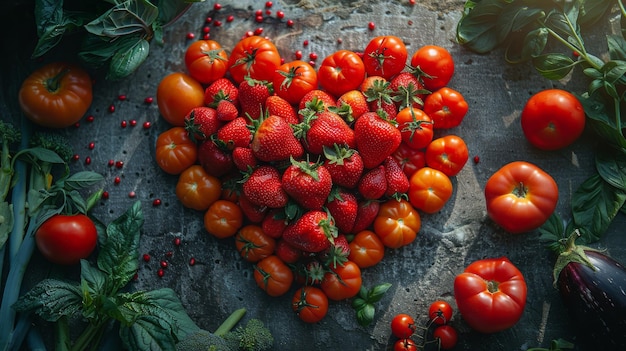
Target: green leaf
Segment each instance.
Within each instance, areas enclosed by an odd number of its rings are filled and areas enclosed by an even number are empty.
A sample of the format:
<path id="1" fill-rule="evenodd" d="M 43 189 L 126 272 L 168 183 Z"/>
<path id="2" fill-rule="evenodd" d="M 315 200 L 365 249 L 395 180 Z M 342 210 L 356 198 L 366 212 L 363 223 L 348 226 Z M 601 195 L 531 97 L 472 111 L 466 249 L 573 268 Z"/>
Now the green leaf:
<path id="1" fill-rule="evenodd" d="M 464 14 L 457 24 L 456 33 L 457 42 L 465 46 L 478 53 L 486 53 L 492 51 L 501 43 L 500 38 L 508 36 L 509 33 L 501 33 L 498 27 L 499 19 L 506 8 L 512 0 L 507 1 L 499 0 L 484 0 L 479 2 L 472 2 L 470 6 L 466 5 Z"/>
<path id="2" fill-rule="evenodd" d="M 584 0 L 582 8 L 581 6 L 580 15 L 578 21 L 581 26 L 588 26 L 592 25 L 602 18 L 609 10 L 613 6 L 614 2 L 610 1 L 602 0 Z"/>
<path id="3" fill-rule="evenodd" d="M 15 157 L 25 159 L 32 163 L 36 161 L 46 162 L 52 164 L 63 164 L 66 162 L 56 153 L 48 149 L 37 147 L 25 149 L 17 153 Z"/>
<path id="4" fill-rule="evenodd" d="M 601 178 L 599 174 L 594 174 L 582 183 L 572 196 L 572 207 L 574 224 L 584 229 L 582 238 L 584 244 L 588 244 L 597 241 L 606 230 L 626 200 L 626 192 L 616 188 L 607 183 Z"/>
<path id="5" fill-rule="evenodd" d="M 524 39 L 521 58 L 525 61 L 537 56 L 541 55 L 547 43 L 548 39 L 548 31 L 544 28 L 538 28 L 534 30 L 529 32 Z"/>
<path id="6" fill-rule="evenodd" d="M 34 312 L 46 321 L 53 322 L 64 316 L 71 316 L 81 309 L 82 305 L 81 288 L 76 284 L 53 279 L 44 279 L 25 294 L 21 296 L 13 306 L 18 312 Z"/>
<path id="7" fill-rule="evenodd" d="M 388 283 L 384 283 L 375 286 L 369 291 L 367 301 L 370 303 L 374 303 L 380 301 L 384 295 L 392 285 L 392 284 Z"/>
<path id="8" fill-rule="evenodd" d="M 626 191 L 626 150 L 622 149 L 608 149 L 596 153 L 595 157 L 596 169 L 603 180 L 612 186 L 623 191 Z"/>
<path id="9" fill-rule="evenodd" d="M 151 24 L 158 18 L 158 8 L 147 0 L 127 0 L 113 7 L 96 19 L 85 25 L 84 28 L 90 33 L 100 36 L 113 38 L 133 34 L 144 34 L 149 36 L 151 29 Z"/>
<path id="10" fill-rule="evenodd" d="M 69 176 L 65 181 L 65 188 L 68 190 L 79 190 L 87 188 L 93 186 L 99 182 L 103 181 L 104 177 L 100 174 L 95 172 L 87 171 L 79 171 Z"/>
<path id="11" fill-rule="evenodd" d="M 572 59 L 572 58 L 563 54 L 555 53 L 550 53 L 535 57 L 532 61 L 535 68 L 543 77 L 552 80 L 558 80 L 564 78 L 572 69 L 576 63 Z"/>
<path id="12" fill-rule="evenodd" d="M 502 42 L 506 40 L 510 33 L 519 31 L 528 26 L 529 24 L 534 23 L 539 19 L 545 16 L 543 10 L 539 8 L 534 8 L 526 6 L 508 6 L 503 9 L 501 14 L 498 18 L 498 23 L 497 27 L 499 30 L 498 42 Z"/>
<path id="13" fill-rule="evenodd" d="M 121 47 L 122 48 L 125 44 L 124 36 L 118 40 L 110 41 L 106 38 L 90 34 L 87 34 L 84 39 L 83 43 L 81 45 L 81 49 L 78 53 L 78 57 L 87 65 L 94 68 L 99 68 L 109 61 Z"/>
<path id="14" fill-rule="evenodd" d="M 176 339 L 168 330 L 169 326 L 162 319 L 157 316 L 148 315 L 150 316 L 142 316 L 130 325 L 121 327 L 119 333 L 120 337 L 125 348 L 132 351 L 151 350 L 157 351 L 160 350 L 175 350 Z"/>
<path id="15" fill-rule="evenodd" d="M 125 50 L 118 50 L 111 59 L 107 78 L 113 80 L 118 80 L 126 77 L 135 71 L 145 60 L 149 53 L 149 42 L 142 38 L 135 38 L 136 42 Z"/>
<path id="16" fill-rule="evenodd" d="M 603 141 L 618 148 L 626 148 L 626 140 L 616 126 L 616 125 L 610 114 L 611 112 L 607 111 L 607 106 L 611 106 L 612 104 L 602 99 L 601 95 L 597 94 L 593 95 L 588 94 L 584 94 L 577 97 L 583 106 L 587 117 L 588 125 L 599 137 Z"/>
<path id="17" fill-rule="evenodd" d="M 182 0 L 158 0 L 156 4 L 159 10 L 158 18 L 158 22 L 163 25 L 167 25 L 173 22 L 177 19 L 190 8 L 193 2 L 200 2 L 205 0 L 180 1 Z"/>
<path id="18" fill-rule="evenodd" d="M 12 230 L 14 224 L 13 217 L 13 205 L 5 201 L 0 203 L 0 249 L 4 246 Z"/>
<path id="19" fill-rule="evenodd" d="M 540 236 L 539 240 L 543 243 L 552 251 L 558 254 L 560 254 L 562 247 L 561 241 L 565 236 L 565 230 L 562 219 L 557 213 L 553 213 L 543 225 L 539 229 Z"/>
<path id="20" fill-rule="evenodd" d="M 611 60 L 626 60 L 626 40 L 620 35 L 607 35 L 607 40 L 609 56 Z"/>
<path id="21" fill-rule="evenodd" d="M 363 307 L 356 311 L 357 318 L 357 322 L 362 326 L 367 326 L 372 323 L 373 320 L 375 315 L 375 309 L 373 305 L 371 304 L 365 304 Z"/>

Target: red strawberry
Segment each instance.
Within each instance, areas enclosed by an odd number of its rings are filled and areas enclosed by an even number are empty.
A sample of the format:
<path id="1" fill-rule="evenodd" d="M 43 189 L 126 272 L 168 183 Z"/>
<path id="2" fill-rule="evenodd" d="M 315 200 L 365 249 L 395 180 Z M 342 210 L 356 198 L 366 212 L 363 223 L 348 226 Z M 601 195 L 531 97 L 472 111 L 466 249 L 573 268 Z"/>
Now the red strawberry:
<path id="1" fill-rule="evenodd" d="M 286 206 L 289 199 L 287 193 L 283 190 L 281 182 L 281 176 L 279 172 L 275 167 L 267 165 L 261 165 L 255 169 L 248 175 L 243 184 L 242 192 L 249 201 L 258 206 L 264 206 L 270 208 L 278 208 Z"/>
<path id="2" fill-rule="evenodd" d="M 258 165 L 258 160 L 255 158 L 251 149 L 247 147 L 235 147 L 232 151 L 232 155 L 233 161 L 237 169 L 241 171 L 247 171 L 254 168 Z"/>
<path id="3" fill-rule="evenodd" d="M 225 78 L 219 78 L 209 85 L 205 91 L 204 101 L 204 105 L 215 108 L 220 100 L 227 100 L 232 102 L 233 104 L 238 105 L 238 89 L 229 79 Z"/>
<path id="4" fill-rule="evenodd" d="M 386 157 L 392 154 L 402 142 L 401 133 L 394 124 L 394 122 L 385 118 L 378 113 L 374 112 L 368 112 L 363 115 L 355 122 L 354 127 L 355 138 L 357 149 L 362 157 L 365 168 L 373 168 L 382 163 Z"/>
<path id="5" fill-rule="evenodd" d="M 380 203 L 376 200 L 361 200 L 358 205 L 357 216 L 352 232 L 354 234 L 366 229 L 372 224 L 377 216 L 380 207 Z"/>
<path id="6" fill-rule="evenodd" d="M 407 197 L 406 193 L 409 189 L 410 185 L 408 178 L 396 160 L 393 156 L 388 156 L 383 163 L 385 170 L 385 174 L 387 182 L 387 189 L 385 195 L 389 197 L 394 197 L 398 199 L 402 197 Z"/>
<path id="7" fill-rule="evenodd" d="M 284 172 L 282 178 L 282 185 L 285 192 L 292 197 L 295 202 L 307 209 L 316 210 L 321 209 L 327 200 L 332 188 L 332 181 L 329 171 L 321 164 L 308 161 L 296 161 L 292 156 L 291 164 Z"/>
<path id="8" fill-rule="evenodd" d="M 239 116 L 239 112 L 236 105 L 231 102 L 232 101 L 226 100 L 220 100 L 217 105 L 216 109 L 217 115 L 217 119 L 221 121 L 225 121 L 225 122 L 233 120 Z"/>
<path id="9" fill-rule="evenodd" d="M 288 123 L 293 124 L 299 123 L 298 116 L 294 108 L 288 101 L 281 97 L 277 95 L 272 95 L 266 99 L 265 103 L 265 107 L 268 115 L 276 115 L 285 119 Z"/>
<path id="10" fill-rule="evenodd" d="M 294 247 L 282 239 L 278 239 L 276 243 L 275 254 L 280 258 L 287 264 L 292 264 L 298 262 L 302 256 L 302 251 Z"/>
<path id="11" fill-rule="evenodd" d="M 343 266 L 348 260 L 348 257 L 350 253 L 350 248 L 348 240 L 344 234 L 339 234 L 334 240 L 330 247 L 322 253 L 320 258 L 323 260 L 325 266 L 331 269 L 335 269 L 339 266 Z"/>
<path id="12" fill-rule="evenodd" d="M 363 92 L 367 100 L 370 111 L 376 112 L 380 109 L 386 112 L 389 119 L 394 119 L 397 113 L 397 108 L 392 98 L 393 91 L 390 88 L 390 82 L 380 77 L 376 79 L 371 79 L 368 84 L 364 83 Z M 370 78 L 376 78 L 375 76 Z"/>
<path id="13" fill-rule="evenodd" d="M 358 190 L 361 195 L 366 199 L 374 200 L 379 199 L 385 195 L 387 188 L 387 183 L 385 175 L 385 167 L 381 165 L 377 167 L 366 171 L 359 181 L 358 186 Z"/>
<path id="14" fill-rule="evenodd" d="M 216 177 L 220 177 L 229 173 L 235 168 L 234 163 L 232 159 L 232 155 L 219 147 L 213 140 L 205 140 L 198 148 L 198 160 L 200 164 L 205 170 L 208 173 Z"/>
<path id="15" fill-rule="evenodd" d="M 331 243 L 337 235 L 337 229 L 329 218 L 326 212 L 318 210 L 312 210 L 305 213 L 297 220 L 289 224 L 283 233 L 282 238 L 288 243 L 294 247 L 303 251 L 313 253 L 320 252 L 330 247 Z"/>
<path id="16" fill-rule="evenodd" d="M 239 117 L 223 125 L 217 132 L 217 139 L 222 142 L 227 150 L 232 150 L 236 147 L 249 147 L 252 139 L 252 134 L 246 121 L 243 117 Z"/>
<path id="17" fill-rule="evenodd" d="M 261 223 L 265 216 L 268 210 L 268 207 L 264 206 L 257 205 L 251 202 L 245 195 L 246 194 L 241 193 L 238 199 L 238 203 L 243 213 L 247 220 L 253 223 Z"/>
<path id="18" fill-rule="evenodd" d="M 326 207 L 333 218 L 334 218 L 335 224 L 340 233 L 349 233 L 351 232 L 356 220 L 358 205 L 357 199 L 354 193 L 340 188 L 334 187 L 329 197 Z"/>
<path id="19" fill-rule="evenodd" d="M 416 108 L 422 108 L 424 103 L 423 99 L 425 98 L 426 94 L 431 93 L 425 89 L 417 77 L 411 72 L 402 72 L 392 78 L 389 87 L 392 91 L 392 98 L 396 103 L 398 111 L 406 107 L 412 106 Z"/>
<path id="20" fill-rule="evenodd" d="M 354 188 L 360 179 L 364 169 L 363 161 L 360 155 L 356 150 L 335 144 L 332 148 L 324 148 L 324 154 L 326 158 L 324 164 L 331 176 L 334 185 L 350 188 Z"/>
<path id="21" fill-rule="evenodd" d="M 260 160 L 266 162 L 280 161 L 289 159 L 290 156 L 297 158 L 301 157 L 304 153 L 303 147 L 294 135 L 291 126 L 282 118 L 275 115 L 271 115 L 255 122 L 257 126 L 251 143 L 251 147 L 255 156 Z"/>
<path id="22" fill-rule="evenodd" d="M 306 110 L 308 103 L 314 100 L 317 100 L 322 103 L 323 110 L 325 110 L 331 106 L 336 106 L 337 102 L 333 96 L 326 92 L 318 89 L 314 89 L 303 96 L 299 103 L 298 107 L 299 117 L 302 118 L 301 111 Z"/>
<path id="23" fill-rule="evenodd" d="M 217 132 L 222 125 L 222 122 L 218 120 L 216 110 L 212 108 L 203 106 L 194 108 L 184 117 L 185 127 L 191 139 L 195 141 L 202 141 L 207 139 L 212 135 Z"/>
<path id="24" fill-rule="evenodd" d="M 265 102 L 270 95 L 269 82 L 257 80 L 247 77 L 239 85 L 239 102 L 241 109 L 241 114 L 250 119 L 258 119 L 262 114 L 265 108 Z"/>
<path id="25" fill-rule="evenodd" d="M 277 239 L 281 237 L 283 233 L 289 222 L 285 213 L 284 208 L 274 208 L 269 210 L 267 214 L 263 220 L 261 224 L 263 231 L 269 236 L 275 239 Z"/>
<path id="26" fill-rule="evenodd" d="M 361 91 L 357 90 L 352 90 L 345 93 L 338 98 L 336 108 L 330 110 L 337 113 L 347 122 L 350 123 L 359 118 L 363 114 L 370 111 L 366 98 Z"/>
<path id="27" fill-rule="evenodd" d="M 322 154 L 325 147 L 334 147 L 335 144 L 342 145 L 346 145 L 351 148 L 355 148 L 355 141 L 354 132 L 346 122 L 336 113 L 326 110 L 319 112 L 314 112 L 314 109 L 306 112 L 302 123 L 294 126 L 294 130 L 296 137 L 300 139 L 306 150 L 310 153 L 318 155 Z"/>

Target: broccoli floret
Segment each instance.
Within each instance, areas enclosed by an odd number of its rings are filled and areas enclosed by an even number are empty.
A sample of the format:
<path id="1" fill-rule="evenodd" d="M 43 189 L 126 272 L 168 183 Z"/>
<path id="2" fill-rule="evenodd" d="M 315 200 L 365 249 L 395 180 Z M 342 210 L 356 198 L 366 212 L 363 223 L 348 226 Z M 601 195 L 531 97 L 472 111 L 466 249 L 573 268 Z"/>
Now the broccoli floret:
<path id="1" fill-rule="evenodd" d="M 69 162 L 73 155 L 73 149 L 68 139 L 61 135 L 57 133 L 45 132 L 36 132 L 32 137 L 30 143 L 32 147 L 39 147 L 47 149 L 53 151 L 59 155 L 65 162 Z"/>
<path id="2" fill-rule="evenodd" d="M 222 337 L 205 330 L 201 329 L 187 336 L 176 344 L 176 351 L 233 351 L 227 344 L 227 343 Z"/>
<path id="3" fill-rule="evenodd" d="M 247 323 L 245 327 L 239 327 L 232 331 L 231 331 L 224 335 L 224 338 L 232 350 L 249 351 L 261 351 L 268 350 L 272 347 L 274 340 L 270 331 L 260 319 L 250 319 Z"/>

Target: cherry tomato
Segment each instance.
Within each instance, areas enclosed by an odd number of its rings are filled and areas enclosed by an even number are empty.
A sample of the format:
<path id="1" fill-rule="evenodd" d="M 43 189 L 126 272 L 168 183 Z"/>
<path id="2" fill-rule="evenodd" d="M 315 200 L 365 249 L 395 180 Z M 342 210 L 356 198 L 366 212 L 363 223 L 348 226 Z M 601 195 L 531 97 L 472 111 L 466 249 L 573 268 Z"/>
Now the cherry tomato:
<path id="1" fill-rule="evenodd" d="M 433 337 L 437 340 L 438 339 L 440 349 L 446 350 L 450 350 L 456 346 L 458 340 L 458 336 L 457 332 L 455 328 L 449 325 L 444 325 L 436 327 L 433 333 Z"/>
<path id="2" fill-rule="evenodd" d="M 469 108 L 467 103 L 461 93 L 447 87 L 443 87 L 430 94 L 425 98 L 423 110 L 433 121 L 433 128 L 438 129 L 447 129 L 459 126 L 463 120 Z"/>
<path id="3" fill-rule="evenodd" d="M 433 140 L 433 124 L 430 117 L 422 110 L 412 107 L 406 107 L 399 111 L 396 116 L 397 128 L 401 131 L 402 141 L 413 149 L 422 149 L 427 147 Z"/>
<path id="4" fill-rule="evenodd" d="M 568 146 L 578 139 L 584 130 L 585 124 L 585 113 L 582 105 L 578 99 L 572 94 L 566 91 L 558 89 L 548 89 L 535 94 L 527 102 L 523 109 L 521 116 L 521 125 L 525 136 L 530 143 L 536 147 L 545 150 L 556 150 Z"/>
<path id="5" fill-rule="evenodd" d="M 162 170 L 169 174 L 176 175 L 181 173 L 195 163 L 197 158 L 197 146 L 189 137 L 187 131 L 182 127 L 173 127 L 160 134 L 157 139 L 156 146 L 156 162 Z"/>
<path id="6" fill-rule="evenodd" d="M 67 63 L 58 62 L 48 64 L 36 70 L 27 77 L 22 84 L 18 95 L 20 107 L 27 118 L 38 125 L 50 128 L 63 128 L 73 125 L 81 119 L 91 105 L 93 97 L 91 79 L 88 73 L 80 67 Z"/>
<path id="7" fill-rule="evenodd" d="M 456 276 L 454 283 L 454 294 L 459 311 L 468 325 L 479 332 L 486 333 L 493 333 L 507 329 L 515 325 L 522 315 L 526 302 L 527 287 L 523 276 L 519 269 L 505 257 L 489 258 L 476 261 L 467 266 L 463 273 Z"/>
<path id="8" fill-rule="evenodd" d="M 186 50 L 184 58 L 185 64 L 190 76 L 203 84 L 208 84 L 222 77 L 226 74 L 228 67 L 228 56 L 226 52 L 217 41 L 211 40 L 199 40 L 193 42 Z"/>
<path id="9" fill-rule="evenodd" d="M 408 338 L 404 339 L 397 340 L 394 344 L 394 346 L 393 350 L 396 351 L 418 351 L 419 349 L 417 344 L 412 339 Z"/>
<path id="10" fill-rule="evenodd" d="M 351 261 L 346 261 L 344 264 L 331 269 L 331 271 L 326 273 L 321 283 L 321 288 L 330 300 L 338 301 L 356 296 L 361 288 L 362 280 L 361 271 L 357 264 Z"/>
<path id="11" fill-rule="evenodd" d="M 451 134 L 433 140 L 428 146 L 425 153 L 426 161 L 426 165 L 432 168 L 440 171 L 451 177 L 455 176 L 460 172 L 467 162 L 469 158 L 469 152 L 467 146 L 462 138 Z"/>
<path id="12" fill-rule="evenodd" d="M 407 177 L 410 179 L 413 174 L 418 170 L 422 168 L 426 165 L 425 156 L 425 152 L 421 150 L 416 150 L 407 145 L 406 143 L 402 142 L 392 155 L 398 163 Z"/>
<path id="13" fill-rule="evenodd" d="M 238 232 L 235 238 L 235 245 L 242 258 L 243 258 L 249 262 L 257 262 L 260 260 L 273 254 L 276 247 L 276 241 L 265 233 L 259 225 L 250 224 L 241 228 Z"/>
<path id="14" fill-rule="evenodd" d="M 201 165 L 192 165 L 183 171 L 180 175 L 175 189 L 177 198 L 185 207 L 200 211 L 204 211 L 208 209 L 210 205 L 219 199 L 221 195 L 221 181 L 217 178 L 208 174 Z"/>
<path id="15" fill-rule="evenodd" d="M 434 91 L 447 85 L 453 76 L 455 69 L 454 61 L 449 51 L 442 47 L 434 45 L 427 45 L 418 49 L 413 55 L 411 59 L 411 66 L 417 68 L 423 73 L 421 78 L 426 88 L 431 91 Z"/>
<path id="16" fill-rule="evenodd" d="M 400 339 L 406 339 L 410 337 L 414 333 L 416 329 L 416 325 L 414 319 L 410 315 L 401 313 L 394 316 L 391 322 L 391 330 L 394 336 Z"/>
<path id="17" fill-rule="evenodd" d="M 363 62 L 368 76 L 380 76 L 388 80 L 395 75 L 399 73 L 404 69 L 407 62 L 408 54 L 405 44 L 399 37 L 391 35 L 385 35 L 373 38 L 366 47 L 363 53 Z"/>
<path id="18" fill-rule="evenodd" d="M 281 63 L 280 55 L 275 45 L 268 39 L 258 36 L 252 36 L 241 39 L 234 47 L 229 57 L 229 72 L 237 85 L 243 81 L 247 75 L 254 79 L 264 81 L 272 81 L 274 73 Z"/>
<path id="19" fill-rule="evenodd" d="M 218 238 L 225 238 L 230 237 L 236 234 L 243 224 L 243 213 L 240 207 L 236 203 L 226 200 L 220 200 L 213 202 L 204 215 L 204 226 L 208 233 Z"/>
<path id="20" fill-rule="evenodd" d="M 86 259 L 93 251 L 97 245 L 98 237 L 96 226 L 88 216 L 82 214 L 72 215 L 64 215 L 58 214 L 51 217 L 41 224 L 35 233 L 35 239 L 37 247 L 44 257 L 51 262 L 63 265 L 69 265 L 78 263 L 82 259 Z"/>
<path id="21" fill-rule="evenodd" d="M 276 297 L 285 294 L 290 288 L 294 280 L 293 273 L 287 265 L 275 255 L 271 255 L 257 262 L 254 268 L 254 278 L 258 286 L 266 292 L 269 296 Z"/>
<path id="22" fill-rule="evenodd" d="M 414 207 L 427 213 L 433 213 L 437 212 L 443 208 L 451 196 L 453 191 L 453 185 L 449 178 L 445 173 L 429 167 L 424 167 L 415 172 L 410 179 L 410 186 L 408 194 L 409 200 Z"/>
<path id="23" fill-rule="evenodd" d="M 289 62 L 283 64 L 276 69 L 272 78 L 274 90 L 277 95 L 292 104 L 298 104 L 305 95 L 311 91 L 316 89 L 318 83 L 317 74 L 315 70 L 311 65 L 303 61 L 298 60 Z"/>
<path id="24" fill-rule="evenodd" d="M 189 75 L 179 72 L 175 72 L 167 75 L 160 81 L 157 90 L 157 105 L 162 116 L 170 125 L 183 127 L 185 124 L 185 117 L 193 108 L 203 106 L 204 104 L 204 89 L 200 83 Z"/>
<path id="25" fill-rule="evenodd" d="M 354 52 L 347 50 L 339 50 L 325 58 L 318 69 L 318 78 L 320 86 L 326 91 L 332 95 L 338 97 L 347 92 L 359 88 L 365 77 L 365 68 L 362 59 Z"/>
<path id="26" fill-rule="evenodd" d="M 488 179 L 485 186 L 485 196 L 488 216 L 495 222 L 508 232 L 517 234 L 530 231 L 540 227 L 553 213 L 558 202 L 558 188 L 556 183 L 550 175 L 535 165 L 524 161 L 516 161 L 503 166 Z"/>
<path id="27" fill-rule="evenodd" d="M 315 323 L 320 321 L 327 315 L 329 302 L 327 297 L 321 289 L 311 286 L 304 286 L 296 291 L 292 299 L 292 309 L 299 317 L 303 321 L 307 323 Z"/>
<path id="28" fill-rule="evenodd" d="M 374 231 L 379 237 L 385 246 L 391 248 L 398 248 L 408 245 L 414 241 L 421 226 L 421 219 L 419 214 L 409 202 L 405 200 L 390 199 L 381 205 L 377 216 L 373 223 Z"/>
<path id="29" fill-rule="evenodd" d="M 437 300 L 432 303 L 429 307 L 429 312 L 428 314 L 431 321 L 436 324 L 440 325 L 448 323 L 452 317 L 453 311 L 451 305 L 447 301 L 441 300 Z"/>
<path id="30" fill-rule="evenodd" d="M 349 260 L 354 262 L 361 268 L 371 267 L 379 263 L 383 258 L 385 249 L 384 245 L 378 236 L 373 232 L 369 230 L 364 230 L 357 233 L 349 244 L 350 250 L 348 258 Z"/>

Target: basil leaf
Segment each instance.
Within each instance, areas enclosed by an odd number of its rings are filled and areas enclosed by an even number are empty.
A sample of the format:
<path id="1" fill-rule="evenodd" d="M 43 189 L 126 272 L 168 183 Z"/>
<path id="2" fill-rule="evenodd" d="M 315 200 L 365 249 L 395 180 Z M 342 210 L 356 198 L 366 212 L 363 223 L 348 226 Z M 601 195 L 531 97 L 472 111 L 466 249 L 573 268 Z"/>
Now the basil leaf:
<path id="1" fill-rule="evenodd" d="M 126 77 L 135 71 L 146 59 L 149 53 L 149 42 L 142 38 L 135 38 L 138 40 L 126 50 L 120 50 L 112 57 L 107 78 L 113 80 L 117 80 Z"/>
<path id="2" fill-rule="evenodd" d="M 365 304 L 363 307 L 356 311 L 357 318 L 357 322 L 362 326 L 367 326 L 372 323 L 373 320 L 375 315 L 375 309 L 373 305 L 369 304 Z"/>
<path id="3" fill-rule="evenodd" d="M 392 285 L 393 284 L 387 283 L 383 283 L 372 288 L 369 292 L 367 301 L 370 303 L 374 303 L 380 301 L 380 300 Z"/>
<path id="4" fill-rule="evenodd" d="M 622 36 L 618 35 L 607 35 L 607 40 L 609 56 L 611 60 L 626 60 L 626 40 Z"/>
<path id="5" fill-rule="evenodd" d="M 158 18 L 158 8 L 146 0 L 127 0 L 113 7 L 97 18 L 83 27 L 90 33 L 100 36 L 113 38 L 125 35 L 140 33 L 148 34 L 152 23 Z"/>
<path id="6" fill-rule="evenodd" d="M 623 149 L 609 149 L 611 150 L 606 150 L 596 153 L 596 169 L 603 180 L 612 186 L 621 190 L 626 191 L 626 151 Z"/>
<path id="7" fill-rule="evenodd" d="M 65 181 L 65 188 L 68 190 L 78 190 L 90 187 L 102 181 L 104 177 L 98 173 L 89 171 L 79 171 L 69 176 Z"/>
<path id="8" fill-rule="evenodd" d="M 53 322 L 57 321 L 64 316 L 71 316 L 81 309 L 82 305 L 81 288 L 75 284 L 54 279 L 44 279 L 36 285 L 29 291 L 20 297 L 12 307 L 19 312 L 34 312 L 46 321 Z"/>
<path id="9" fill-rule="evenodd" d="M 613 1 L 599 0 L 585 0 L 580 10 L 580 15 L 578 21 L 581 26 L 589 26 L 594 24 L 606 14 L 613 5 Z"/>
<path id="10" fill-rule="evenodd" d="M 619 130 L 617 130 L 614 122 L 610 118 L 607 109 L 608 103 L 604 103 L 603 100 L 598 100 L 595 95 L 584 94 L 578 97 L 583 106 L 588 119 L 587 119 L 589 127 L 604 141 L 619 148 L 626 148 L 626 140 Z"/>
<path id="11" fill-rule="evenodd" d="M 165 26 L 175 21 L 183 14 L 189 9 L 193 2 L 201 2 L 205 0 L 191 0 L 183 1 L 179 0 L 175 1 L 169 0 L 153 0 L 152 2 L 158 7 L 159 11 L 158 18 L 158 22 Z"/>
<path id="12" fill-rule="evenodd" d="M 564 230 L 565 230 L 562 219 L 557 213 L 553 213 L 543 225 L 539 229 L 540 236 L 539 240 L 546 245 L 549 249 L 557 254 L 561 252 L 561 245 L 560 241 L 564 236 Z"/>
<path id="13" fill-rule="evenodd" d="M 457 24 L 456 33 L 456 38 L 459 43 L 468 47 L 472 50 L 478 53 L 486 53 L 496 48 L 500 43 L 499 38 L 503 37 L 498 29 L 499 18 L 510 1 L 492 0 L 483 0 L 485 1 L 475 2 L 470 6 L 465 8 L 465 12 Z M 507 32 L 504 38 L 509 34 Z"/>
<path id="14" fill-rule="evenodd" d="M 558 80 L 564 78 L 573 68 L 577 64 L 571 58 L 563 54 L 555 53 L 541 55 L 533 58 L 532 62 L 536 70 L 544 77 L 551 80 Z"/>

